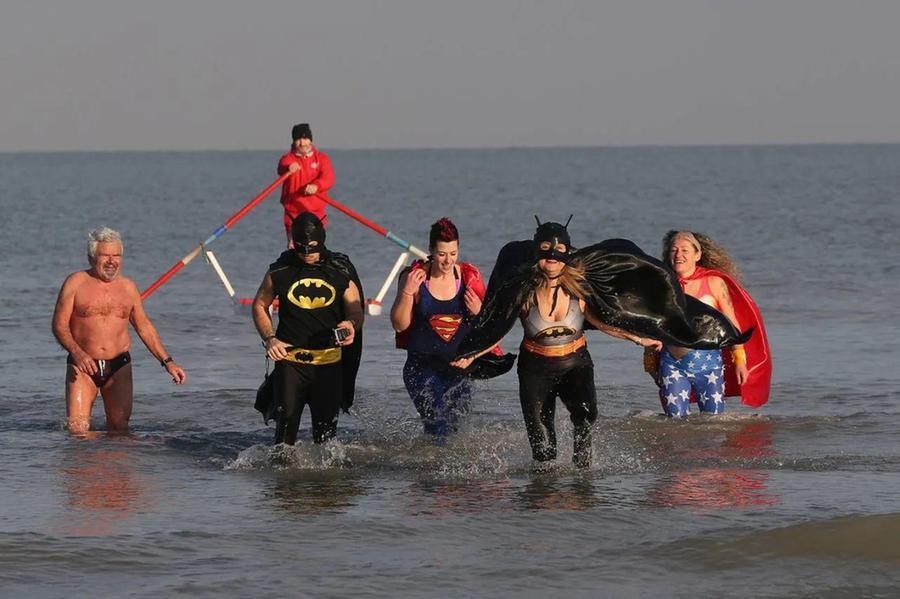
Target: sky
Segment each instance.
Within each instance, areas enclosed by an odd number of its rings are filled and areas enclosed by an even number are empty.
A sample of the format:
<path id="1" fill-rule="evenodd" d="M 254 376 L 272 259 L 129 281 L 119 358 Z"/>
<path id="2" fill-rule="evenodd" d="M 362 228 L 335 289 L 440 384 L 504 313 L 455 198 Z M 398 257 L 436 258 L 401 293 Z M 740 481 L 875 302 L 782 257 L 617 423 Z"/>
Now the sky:
<path id="1" fill-rule="evenodd" d="M 338 149 L 900 142 L 900 3 L 895 0 L 546 0 L 434 0 L 328 1 L 86 0 L 70 1 L 4 0 L 0 20 L 0 151 L 270 149 L 287 147 L 293 123 L 310 122 L 318 146 Z"/>

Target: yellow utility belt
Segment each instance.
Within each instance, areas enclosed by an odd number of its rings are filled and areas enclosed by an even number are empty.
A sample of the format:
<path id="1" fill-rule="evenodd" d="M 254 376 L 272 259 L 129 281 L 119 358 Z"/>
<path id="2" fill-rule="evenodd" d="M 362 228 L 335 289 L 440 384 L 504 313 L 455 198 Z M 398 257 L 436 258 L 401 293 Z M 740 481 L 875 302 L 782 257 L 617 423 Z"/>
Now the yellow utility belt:
<path id="1" fill-rule="evenodd" d="M 293 347 L 289 350 L 285 360 L 301 364 L 322 365 L 326 365 L 336 363 L 340 361 L 342 357 L 342 347 L 335 347 L 323 349 L 309 349 Z"/>
<path id="2" fill-rule="evenodd" d="M 586 341 L 584 335 L 575 340 L 567 344 L 548 346 L 539 344 L 529 339 L 524 339 L 522 345 L 524 349 L 532 353 L 547 357 L 561 357 L 566 356 L 576 351 L 581 348 L 586 346 Z"/>

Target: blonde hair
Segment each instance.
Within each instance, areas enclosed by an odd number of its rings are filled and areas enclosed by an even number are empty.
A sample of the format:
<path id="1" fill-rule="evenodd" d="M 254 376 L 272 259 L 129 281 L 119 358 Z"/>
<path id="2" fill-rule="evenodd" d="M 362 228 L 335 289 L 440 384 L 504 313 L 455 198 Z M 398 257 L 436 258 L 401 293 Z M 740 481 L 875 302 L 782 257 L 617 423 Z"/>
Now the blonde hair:
<path id="1" fill-rule="evenodd" d="M 551 279 L 536 263 L 532 268 L 534 278 L 538 283 L 536 290 L 528 296 L 522 308 L 523 313 L 527 313 L 536 302 L 536 291 L 542 287 L 551 286 L 551 280 L 555 280 L 565 293 L 575 300 L 583 299 L 588 295 L 585 286 L 586 277 L 584 266 L 580 259 L 575 259 L 565 266 L 557 278 Z"/>
<path id="2" fill-rule="evenodd" d="M 730 255 L 717 243 L 711 238 L 703 234 L 685 230 L 669 230 L 662 240 L 662 259 L 665 263 L 670 264 L 670 253 L 672 245 L 679 239 L 684 239 L 690 242 L 701 255 L 698 264 L 703 267 L 721 271 L 738 281 L 741 279 L 741 275 Z"/>

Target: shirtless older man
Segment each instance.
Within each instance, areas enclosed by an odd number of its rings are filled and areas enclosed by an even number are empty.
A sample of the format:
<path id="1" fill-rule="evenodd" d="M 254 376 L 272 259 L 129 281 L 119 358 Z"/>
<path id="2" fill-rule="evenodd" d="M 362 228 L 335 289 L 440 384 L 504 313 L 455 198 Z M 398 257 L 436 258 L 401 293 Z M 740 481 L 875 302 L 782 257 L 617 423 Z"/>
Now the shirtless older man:
<path id="1" fill-rule="evenodd" d="M 69 353 L 67 362 L 66 393 L 68 428 L 72 433 L 83 434 L 90 429 L 92 407 L 99 391 L 103 398 L 108 432 L 127 432 L 133 401 L 133 388 L 128 323 L 130 322 L 150 352 L 157 358 L 176 384 L 183 384 L 187 374 L 167 353 L 155 328 L 144 311 L 139 291 L 133 281 L 120 275 L 123 247 L 120 233 L 102 226 L 88 236 L 88 257 L 90 269 L 69 274 L 61 288 L 53 316 L 52 329 L 57 340 Z"/>

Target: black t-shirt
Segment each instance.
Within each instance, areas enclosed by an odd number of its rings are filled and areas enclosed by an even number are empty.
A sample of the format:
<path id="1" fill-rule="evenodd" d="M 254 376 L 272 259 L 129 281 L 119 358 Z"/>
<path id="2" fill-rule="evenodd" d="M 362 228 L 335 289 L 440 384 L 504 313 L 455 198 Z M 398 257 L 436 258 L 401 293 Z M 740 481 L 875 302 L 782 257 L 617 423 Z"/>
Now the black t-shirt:
<path id="1" fill-rule="evenodd" d="M 279 261 L 270 266 L 269 273 L 273 281 L 275 294 L 279 301 L 279 320 L 276 334 L 279 339 L 294 346 L 309 349 L 323 349 L 335 346 L 333 330 L 337 324 L 345 319 L 343 296 L 351 281 L 346 274 L 325 264 L 308 265 L 297 260 L 289 264 Z"/>

